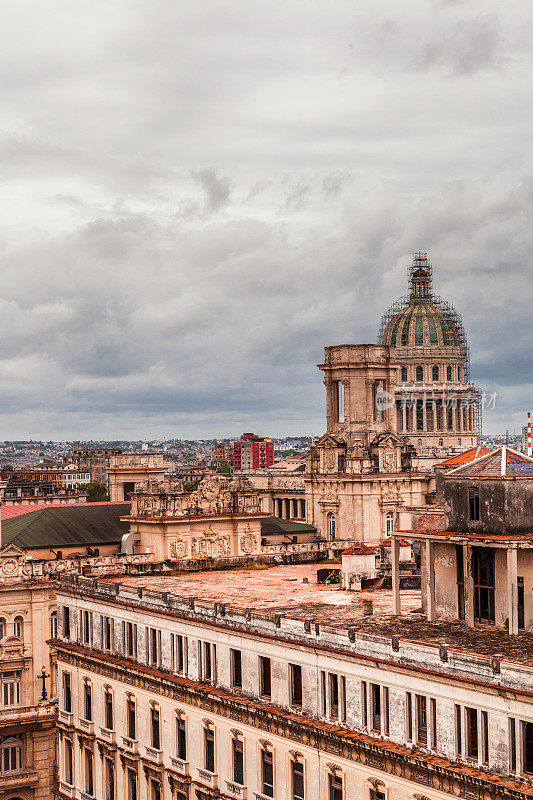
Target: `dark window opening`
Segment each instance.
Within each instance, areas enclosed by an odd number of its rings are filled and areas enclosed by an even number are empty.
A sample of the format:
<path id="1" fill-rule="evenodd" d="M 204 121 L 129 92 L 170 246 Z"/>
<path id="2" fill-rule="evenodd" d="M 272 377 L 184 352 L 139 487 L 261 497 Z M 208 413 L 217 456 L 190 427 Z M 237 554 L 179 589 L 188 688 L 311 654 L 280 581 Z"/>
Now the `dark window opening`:
<path id="1" fill-rule="evenodd" d="M 210 727 L 206 727 L 204 730 L 204 761 L 205 769 L 210 772 L 215 772 L 215 738 L 214 729 Z"/>
<path id="2" fill-rule="evenodd" d="M 262 697 L 271 697 L 271 661 L 269 657 L 259 657 L 260 671 L 260 693 Z"/>
<path id="3" fill-rule="evenodd" d="M 480 508 L 479 487 L 468 487 L 468 498 L 469 520 L 472 521 L 480 521 Z"/>
<path id="4" fill-rule="evenodd" d="M 231 657 L 231 686 L 234 688 L 242 688 L 242 655 L 240 650 L 232 649 L 230 650 Z"/>
<path id="5" fill-rule="evenodd" d="M 300 665 L 289 664 L 290 676 L 290 705 L 293 706 L 302 707 L 302 669 Z"/>
<path id="6" fill-rule="evenodd" d="M 292 779 L 292 800 L 305 800 L 304 777 L 304 766 L 302 762 L 298 761 L 291 761 Z"/>
<path id="7" fill-rule="evenodd" d="M 233 781 L 240 785 L 244 785 L 244 754 L 243 741 L 239 739 L 233 739 Z"/>
<path id="8" fill-rule="evenodd" d="M 465 710 L 466 738 L 466 753 L 467 757 L 474 760 L 478 760 L 478 728 L 477 711 L 478 710 L 466 707 Z"/>
<path id="9" fill-rule="evenodd" d="M 273 754 L 270 750 L 264 749 L 261 752 L 261 774 L 262 794 L 268 797 L 274 797 L 274 786 L 273 763 Z"/>
<path id="10" fill-rule="evenodd" d="M 494 551 L 489 548 L 474 547 L 473 551 L 472 560 L 472 565 L 474 584 L 474 614 L 475 622 L 490 624 L 495 624 L 495 606 L 494 597 L 495 593 L 494 574 Z"/>

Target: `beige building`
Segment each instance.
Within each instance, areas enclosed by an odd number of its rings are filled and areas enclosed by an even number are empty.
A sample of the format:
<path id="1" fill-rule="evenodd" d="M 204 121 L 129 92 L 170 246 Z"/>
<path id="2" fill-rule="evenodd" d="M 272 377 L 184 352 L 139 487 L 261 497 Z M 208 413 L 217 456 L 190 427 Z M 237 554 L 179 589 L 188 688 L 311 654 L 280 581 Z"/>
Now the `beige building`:
<path id="1" fill-rule="evenodd" d="M 106 471 L 110 498 L 111 502 L 121 502 L 130 500 L 131 496 L 135 489 L 136 484 L 150 480 L 156 481 L 164 478 L 166 467 L 163 454 L 159 453 L 125 454 L 110 454 Z"/>
<path id="2" fill-rule="evenodd" d="M 494 800 L 530 798 L 533 794 L 533 713 L 530 652 L 506 634 L 480 629 L 467 643 L 463 623 L 431 624 L 416 612 L 401 618 L 390 617 L 390 591 L 373 592 L 375 615 L 362 617 L 356 592 L 351 603 L 339 603 L 339 588 L 316 585 L 316 567 L 284 567 L 258 571 L 232 571 L 196 576 L 121 579 L 116 581 L 63 581 L 57 592 L 60 618 L 58 642 L 60 759 L 59 797 L 158 800 L 207 800 L 213 798 L 256 800 L 444 800 L 455 797 Z M 417 600 L 407 592 L 403 603 L 413 613 Z"/>
<path id="3" fill-rule="evenodd" d="M 0 549 L 0 799 L 5 800 L 48 800 L 52 794 L 54 775 L 56 709 L 51 701 L 54 691 L 54 672 L 50 659 L 47 639 L 57 634 L 57 618 L 54 585 L 44 579 L 33 576 L 31 566 L 26 563 L 24 552 L 11 544 Z M 38 677 L 44 667 L 46 676 L 44 682 Z"/>

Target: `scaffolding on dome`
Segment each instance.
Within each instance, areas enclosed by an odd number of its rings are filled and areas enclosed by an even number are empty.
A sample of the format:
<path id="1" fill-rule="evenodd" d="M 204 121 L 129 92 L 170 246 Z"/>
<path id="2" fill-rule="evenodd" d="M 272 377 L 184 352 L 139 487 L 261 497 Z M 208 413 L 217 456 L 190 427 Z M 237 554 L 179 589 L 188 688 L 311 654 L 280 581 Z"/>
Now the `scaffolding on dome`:
<path id="1" fill-rule="evenodd" d="M 439 357 L 447 357 L 451 346 L 458 347 L 463 361 L 464 379 L 465 383 L 470 383 L 470 354 L 466 334 L 461 317 L 451 304 L 432 292 L 432 264 L 425 252 L 416 252 L 413 257 L 413 261 L 409 269 L 409 277 L 408 282 L 409 294 L 401 297 L 392 304 L 382 317 L 378 335 L 378 343 L 383 344 L 387 330 L 393 321 L 412 304 L 424 300 L 429 301 L 439 308 L 442 314 L 446 328 L 453 334 L 453 339 L 459 343 L 455 345 L 438 345 L 431 348 L 431 355 Z M 482 432 L 482 413 L 481 402 L 477 402 L 475 408 L 477 433 L 479 442 Z M 417 348 L 412 357 L 430 355 L 430 353 L 422 352 L 422 348 Z M 417 284 L 422 280 L 427 289 L 421 294 L 417 289 Z"/>

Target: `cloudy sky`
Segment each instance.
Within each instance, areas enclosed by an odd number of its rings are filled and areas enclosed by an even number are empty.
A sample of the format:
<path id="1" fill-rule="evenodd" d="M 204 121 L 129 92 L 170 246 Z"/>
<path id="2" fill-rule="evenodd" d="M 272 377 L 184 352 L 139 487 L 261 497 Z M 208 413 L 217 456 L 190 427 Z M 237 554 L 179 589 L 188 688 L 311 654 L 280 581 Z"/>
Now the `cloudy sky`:
<path id="1" fill-rule="evenodd" d="M 532 61 L 533 9 L 527 0 L 334 0 L 221 0 L 186 2 L 171 0 L 7 0 L 3 3 L 0 57 L 0 277 L 0 438 L 129 438 L 234 436 L 246 429 L 273 435 L 324 431 L 323 386 L 317 367 L 326 344 L 375 341 L 381 313 L 406 289 L 406 270 L 414 250 L 427 250 L 435 265 L 435 289 L 459 309 L 469 336 L 474 380 L 499 396 L 496 409 L 484 417 L 489 432 L 520 426 L 533 402 L 532 346 L 533 266 Z"/>

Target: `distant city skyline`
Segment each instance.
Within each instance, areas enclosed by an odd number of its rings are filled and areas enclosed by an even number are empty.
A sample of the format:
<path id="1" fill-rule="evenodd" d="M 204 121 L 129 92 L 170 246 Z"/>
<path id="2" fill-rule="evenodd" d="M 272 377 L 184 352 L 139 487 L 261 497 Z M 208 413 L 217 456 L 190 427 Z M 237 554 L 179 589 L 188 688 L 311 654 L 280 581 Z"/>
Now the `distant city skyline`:
<path id="1" fill-rule="evenodd" d="M 470 344 L 472 380 L 498 400 L 484 416 L 485 433 L 521 428 L 533 403 L 531 332 L 533 232 L 528 213 L 533 197 L 530 133 L 532 120 L 531 5 L 519 0 L 502 5 L 495 0 L 401 0 L 359 8 L 347 0 L 333 4 L 250 4 L 245 2 L 178 4 L 147 0 L 44 5 L 33 0 L 8 0 L 3 9 L 3 109 L 0 139 L 0 272 L 1 278 L 0 439 L 224 438 L 250 429 L 272 436 L 325 431 L 323 388 L 319 370 L 324 345 L 376 341 L 381 315 L 405 290 L 405 273 L 415 250 L 427 250 L 434 264 L 435 289 L 461 313 Z"/>

